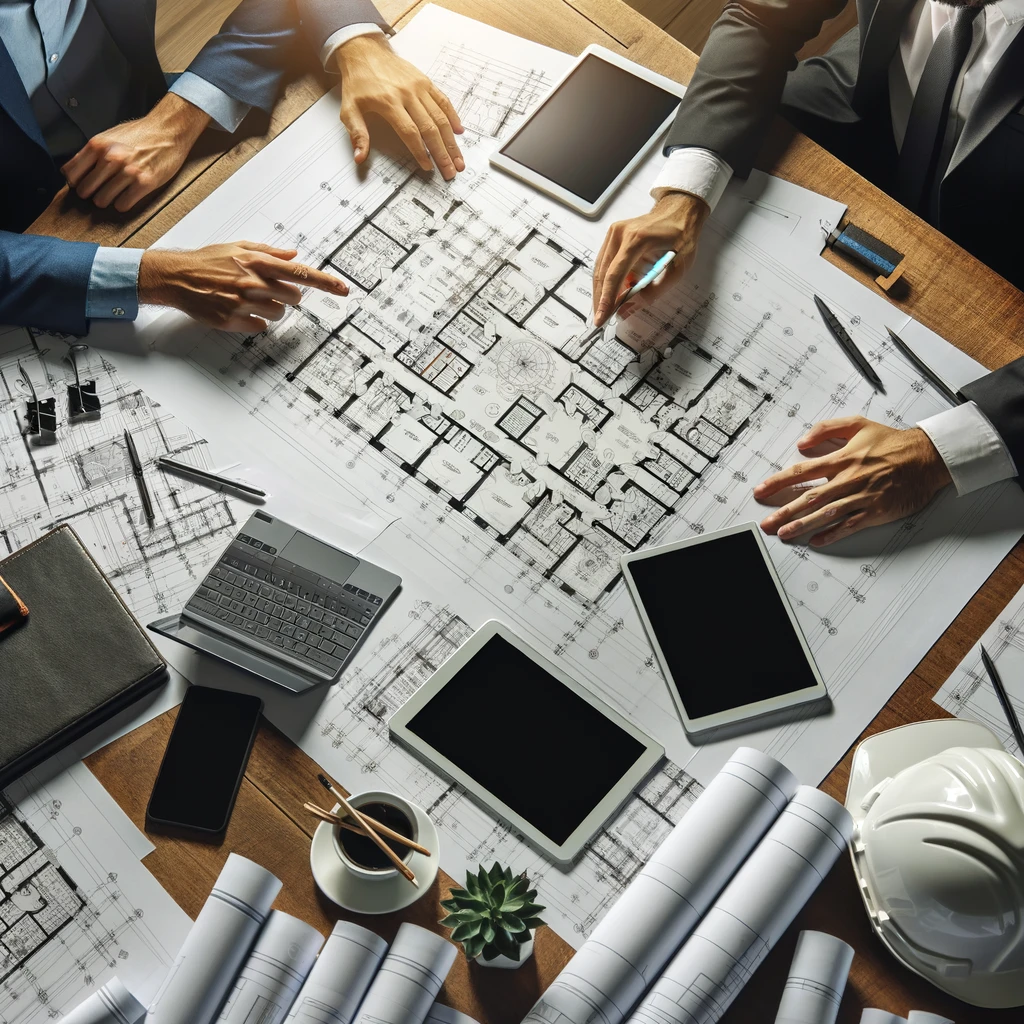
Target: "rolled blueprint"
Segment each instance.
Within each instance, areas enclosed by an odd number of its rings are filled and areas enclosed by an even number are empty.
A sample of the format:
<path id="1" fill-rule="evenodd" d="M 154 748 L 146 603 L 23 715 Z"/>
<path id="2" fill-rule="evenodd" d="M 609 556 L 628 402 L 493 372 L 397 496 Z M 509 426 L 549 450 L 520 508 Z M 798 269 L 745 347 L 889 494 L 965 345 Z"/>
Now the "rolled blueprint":
<path id="1" fill-rule="evenodd" d="M 907 1024 L 955 1024 L 952 1020 L 940 1014 L 936 1014 L 925 1011 L 919 1011 L 915 1010 L 910 1012 L 907 1019 Z"/>
<path id="2" fill-rule="evenodd" d="M 64 1024 L 139 1024 L 146 1016 L 146 1009 L 125 987 L 117 978 L 113 978 L 88 997 L 73 1010 L 63 1017 Z"/>
<path id="3" fill-rule="evenodd" d="M 423 1024 L 455 958 L 457 947 L 442 937 L 423 928 L 406 922 L 402 924 L 359 1009 L 355 1024 Z"/>
<path id="4" fill-rule="evenodd" d="M 799 783 L 781 763 L 753 748 L 740 747 L 699 797 L 527 1015 L 523 1024 L 620 1024 L 712 904 L 716 897 L 782 812 Z"/>
<path id="5" fill-rule="evenodd" d="M 324 940 L 320 932 L 305 922 L 279 911 L 271 911 L 239 975 L 218 1019 L 221 1024 L 280 1024 L 285 1018 L 310 971 Z"/>
<path id="6" fill-rule="evenodd" d="M 807 930 L 800 933 L 775 1024 L 835 1024 L 854 953 L 853 948 L 838 938 L 822 932 Z"/>
<path id="7" fill-rule="evenodd" d="M 785 810 L 734 876 L 699 925 L 661 974 L 629 1020 L 634 1024 L 715 1024 L 839 857 L 852 830 L 851 816 L 841 804 L 813 787 L 801 786 Z"/>
<path id="8" fill-rule="evenodd" d="M 276 877 L 255 863 L 233 853 L 229 857 L 150 1008 L 145 1024 L 211 1024 L 215 1019 L 242 966 L 282 884 Z"/>
<path id="9" fill-rule="evenodd" d="M 349 1024 L 387 951 L 387 943 L 375 933 L 355 924 L 339 921 L 335 926 L 294 1002 L 286 1020 L 288 1024 Z"/>
<path id="10" fill-rule="evenodd" d="M 908 1024 L 907 1019 L 883 1010 L 875 1008 L 868 1008 L 863 1011 L 861 1018 L 860 1024 Z"/>
<path id="11" fill-rule="evenodd" d="M 476 1020 L 468 1015 L 444 1005 L 434 1002 L 424 1024 L 479 1024 Z"/>

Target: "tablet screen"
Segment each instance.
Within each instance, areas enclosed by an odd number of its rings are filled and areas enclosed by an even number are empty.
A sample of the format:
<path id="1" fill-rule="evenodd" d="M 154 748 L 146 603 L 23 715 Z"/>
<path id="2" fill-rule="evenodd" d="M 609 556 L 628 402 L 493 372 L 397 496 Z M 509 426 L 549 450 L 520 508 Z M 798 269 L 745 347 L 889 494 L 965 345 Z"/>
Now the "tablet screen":
<path id="1" fill-rule="evenodd" d="M 411 719 L 406 727 L 554 842 L 561 846 L 643 754 L 645 746 L 501 636 L 493 636 Z"/>
<path id="2" fill-rule="evenodd" d="M 629 562 L 629 571 L 686 713 L 693 720 L 819 685 L 754 535 L 745 531 Z"/>
<path id="3" fill-rule="evenodd" d="M 635 155 L 643 148 L 679 103 L 680 98 L 595 55 L 587 55 L 500 152 L 588 202 L 596 202 Z"/>

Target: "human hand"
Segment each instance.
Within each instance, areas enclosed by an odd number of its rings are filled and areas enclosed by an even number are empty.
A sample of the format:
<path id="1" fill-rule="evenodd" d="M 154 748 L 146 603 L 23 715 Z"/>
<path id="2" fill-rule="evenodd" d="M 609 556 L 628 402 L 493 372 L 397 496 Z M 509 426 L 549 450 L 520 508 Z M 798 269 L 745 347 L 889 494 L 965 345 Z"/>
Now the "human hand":
<path id="1" fill-rule="evenodd" d="M 936 493 L 951 482 L 949 471 L 926 433 L 919 428 L 895 429 L 859 416 L 828 420 L 815 425 L 796 443 L 799 450 L 807 453 L 828 440 L 843 440 L 843 445 L 829 454 L 799 462 L 755 486 L 754 497 L 762 503 L 791 487 L 824 478 L 828 482 L 811 486 L 760 522 L 763 531 L 788 541 L 811 533 L 810 545 L 820 547 L 849 536 L 866 527 L 884 524 L 922 510 Z"/>
<path id="2" fill-rule="evenodd" d="M 657 283 L 651 285 L 620 309 L 619 316 L 624 319 L 642 305 L 650 304 L 672 286 L 675 282 L 693 263 L 701 229 L 710 212 L 709 206 L 702 199 L 683 192 L 666 192 L 655 204 L 650 212 L 630 220 L 617 222 L 610 227 L 595 263 L 593 281 L 594 323 L 596 327 L 604 323 L 624 289 L 627 276 L 639 263 L 653 263 L 671 249 L 677 254 L 672 264 Z"/>
<path id="3" fill-rule="evenodd" d="M 349 132 L 357 165 L 368 156 L 370 141 L 366 115 L 375 114 L 389 122 L 424 171 L 432 170 L 432 160 L 445 179 L 450 180 L 466 166 L 454 136 L 464 131 L 457 113 L 448 98 L 417 68 L 396 54 L 383 36 L 371 34 L 353 38 L 339 47 L 334 56 L 342 81 L 340 118 Z"/>
<path id="4" fill-rule="evenodd" d="M 142 257 L 138 285 L 139 302 L 175 307 L 202 323 L 222 330 L 243 333 L 258 333 L 266 329 L 269 321 L 281 320 L 285 313 L 285 307 L 298 305 L 302 296 L 300 286 L 312 287 L 336 295 L 347 295 L 348 288 L 345 282 L 322 271 L 293 262 L 298 251 L 276 248 L 265 244 L 243 241 L 235 243 L 217 244 L 190 251 L 147 250 Z"/>
<path id="5" fill-rule="evenodd" d="M 192 146 L 210 121 L 209 115 L 175 94 L 167 93 L 146 117 L 117 125 L 91 138 L 82 149 L 61 168 L 70 188 L 84 199 L 91 199 L 98 208 L 107 208 L 110 204 L 123 213 L 171 179 L 181 167 Z"/>

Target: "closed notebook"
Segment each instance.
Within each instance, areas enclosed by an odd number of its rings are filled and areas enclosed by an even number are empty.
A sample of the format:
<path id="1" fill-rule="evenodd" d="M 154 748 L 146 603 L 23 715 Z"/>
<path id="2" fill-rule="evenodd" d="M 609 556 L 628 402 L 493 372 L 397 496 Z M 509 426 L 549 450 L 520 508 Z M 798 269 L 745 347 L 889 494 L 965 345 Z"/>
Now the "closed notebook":
<path id="1" fill-rule="evenodd" d="M 0 575 L 28 608 L 28 617 L 17 627 L 0 634 L 0 789 L 166 680 L 166 663 L 70 526 L 63 525 L 0 561 Z"/>

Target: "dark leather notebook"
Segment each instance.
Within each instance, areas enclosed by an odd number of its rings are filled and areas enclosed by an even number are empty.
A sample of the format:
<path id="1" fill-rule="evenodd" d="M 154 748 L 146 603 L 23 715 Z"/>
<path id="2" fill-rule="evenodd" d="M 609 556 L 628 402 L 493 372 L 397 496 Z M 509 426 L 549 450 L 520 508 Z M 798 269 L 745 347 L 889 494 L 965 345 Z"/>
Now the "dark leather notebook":
<path id="1" fill-rule="evenodd" d="M 168 679 L 165 661 L 71 528 L 63 525 L 0 561 L 0 575 L 28 608 L 28 616 L 21 625 L 0 634 L 0 789 Z"/>

